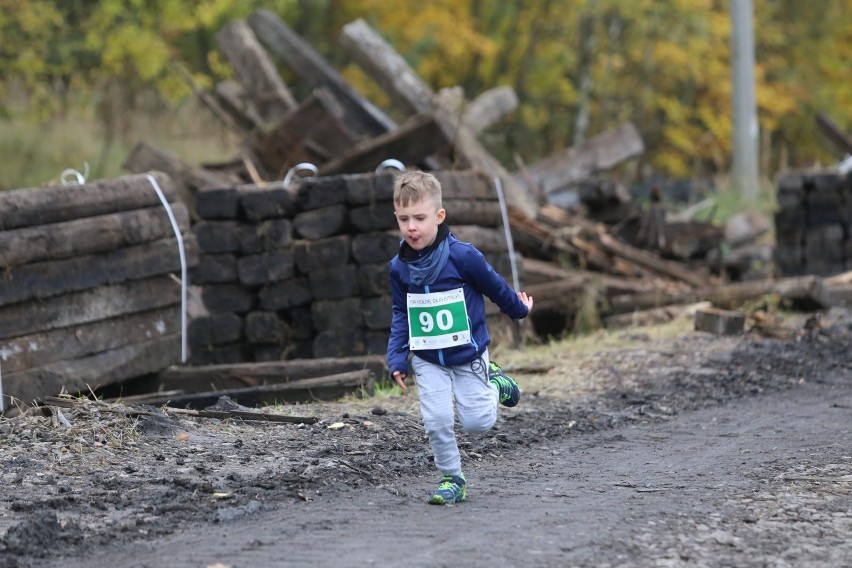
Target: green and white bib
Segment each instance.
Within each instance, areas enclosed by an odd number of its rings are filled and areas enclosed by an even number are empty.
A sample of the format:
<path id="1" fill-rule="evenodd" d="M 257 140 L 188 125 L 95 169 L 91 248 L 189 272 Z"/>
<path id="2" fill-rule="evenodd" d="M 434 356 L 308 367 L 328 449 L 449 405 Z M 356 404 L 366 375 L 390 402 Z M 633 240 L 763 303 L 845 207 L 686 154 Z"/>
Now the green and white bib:
<path id="1" fill-rule="evenodd" d="M 409 329 L 409 345 L 411 350 L 439 349 L 464 345 L 471 343 L 470 328 L 466 307 L 463 288 L 458 288 L 450 291 L 419 294 L 407 293 L 407 306 Z"/>

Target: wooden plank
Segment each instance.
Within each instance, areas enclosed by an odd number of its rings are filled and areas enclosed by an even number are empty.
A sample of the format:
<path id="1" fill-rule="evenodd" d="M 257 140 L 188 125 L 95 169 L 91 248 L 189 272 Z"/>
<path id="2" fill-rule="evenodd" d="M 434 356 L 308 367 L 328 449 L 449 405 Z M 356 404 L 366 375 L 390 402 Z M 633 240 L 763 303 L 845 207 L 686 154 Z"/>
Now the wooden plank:
<path id="1" fill-rule="evenodd" d="M 271 384 L 319 376 L 336 374 L 366 369 L 370 370 L 377 378 L 386 375 L 384 356 L 379 355 L 358 357 L 303 359 L 258 363 L 197 366 L 193 367 L 183 366 L 164 369 L 156 375 L 156 389 L 173 390 L 178 389 L 190 392 L 233 389 Z"/>
<path id="2" fill-rule="evenodd" d="M 21 266 L 7 268 L 0 279 L 0 306 L 63 294 L 131 280 L 138 280 L 161 274 L 180 272 L 181 266 L 177 239 L 171 239 L 118 249 L 101 254 L 81 256 L 63 260 L 38 262 Z M 185 256 L 188 267 L 198 263 L 198 249 L 194 237 L 188 235 L 184 243 Z"/>
<path id="3" fill-rule="evenodd" d="M 286 382 L 231 389 L 190 393 L 183 394 L 153 395 L 142 400 L 145 404 L 178 407 L 204 408 L 215 405 L 221 397 L 226 396 L 241 405 L 252 406 L 282 401 L 295 402 L 318 400 L 333 400 L 353 391 L 362 391 L 372 395 L 376 379 L 370 370 L 364 369 L 332 375 L 302 379 Z"/>
<path id="4" fill-rule="evenodd" d="M 393 121 L 380 110 L 360 95 L 355 90 L 314 48 L 291 29 L 271 10 L 259 9 L 252 13 L 248 20 L 258 39 L 270 52 L 281 60 L 305 81 L 316 88 L 326 88 L 340 104 L 344 115 L 344 122 L 357 132 L 369 136 L 375 136 L 391 131 L 396 127 Z"/>
<path id="5" fill-rule="evenodd" d="M 175 304 L 180 302 L 180 283 L 168 276 L 158 276 L 153 278 L 129 282 L 51 297 L 38 302 L 32 302 L 17 304 L 0 308 L 0 338 L 9 338 L 107 319 L 122 315 L 155 309 Z"/>
<path id="6" fill-rule="evenodd" d="M 296 100 L 278 73 L 274 63 L 258 41 L 249 25 L 244 20 L 232 20 L 215 34 L 215 40 L 219 49 L 229 61 L 237 79 L 242 86 L 245 94 L 253 103 L 262 119 L 269 122 L 278 121 L 290 110 L 297 106 Z"/>
<path id="7" fill-rule="evenodd" d="M 60 394 L 63 390 L 69 393 L 99 388 L 128 379 L 156 372 L 180 362 L 181 347 L 180 334 L 157 338 L 141 343 L 132 344 L 79 359 L 58 361 L 36 368 L 3 375 L 4 387 L 4 395 L 14 397 L 28 404 L 44 396 Z"/>
<path id="8" fill-rule="evenodd" d="M 638 131 L 632 123 L 627 123 L 598 135 L 577 146 L 560 151 L 538 162 L 527 166 L 521 171 L 514 174 L 515 182 L 526 187 L 532 186 L 547 194 L 587 178 L 596 173 L 610 168 L 623 161 L 641 154 L 644 150 L 644 143 Z"/>
<path id="9" fill-rule="evenodd" d="M 17 189 L 0 192 L 0 230 L 9 230 L 38 225 L 45 225 L 111 213 L 159 206 L 161 201 L 146 175 L 133 175 L 110 179 L 100 180 L 80 185 Z M 175 201 L 178 195 L 175 181 L 169 176 L 160 172 L 150 172 L 170 203 Z"/>
<path id="10" fill-rule="evenodd" d="M 451 147 L 451 139 L 447 137 L 432 114 L 415 115 L 395 130 L 361 142 L 347 151 L 322 165 L 319 169 L 321 177 L 341 173 L 352 173 L 374 171 L 387 157 L 392 157 L 404 163 L 414 164 L 423 162 L 424 158 Z"/>
<path id="11" fill-rule="evenodd" d="M 334 111 L 331 96 L 325 90 L 317 89 L 313 94 L 282 118 L 273 129 L 259 137 L 252 145 L 254 152 L 265 167 L 279 179 L 283 179 L 289 169 L 297 164 L 305 162 L 320 165 L 352 148 L 360 140 Z"/>
<path id="12" fill-rule="evenodd" d="M 161 207 L 151 207 L 144 209 L 112 213 L 51 224 L 27 227 L 0 232 L 0 267 L 11 267 L 40 261 L 60 259 L 108 251 L 118 248 L 173 237 L 174 232 L 166 211 Z M 186 207 L 180 203 L 172 203 L 172 208 L 181 233 L 189 230 L 189 218 Z"/>
<path id="13" fill-rule="evenodd" d="M 58 361 L 73 359 L 122 347 L 129 344 L 140 343 L 154 338 L 180 333 L 180 305 L 172 305 L 167 307 L 59 329 L 0 340 L 0 357 L 4 379 L 8 373 L 41 366 Z"/>

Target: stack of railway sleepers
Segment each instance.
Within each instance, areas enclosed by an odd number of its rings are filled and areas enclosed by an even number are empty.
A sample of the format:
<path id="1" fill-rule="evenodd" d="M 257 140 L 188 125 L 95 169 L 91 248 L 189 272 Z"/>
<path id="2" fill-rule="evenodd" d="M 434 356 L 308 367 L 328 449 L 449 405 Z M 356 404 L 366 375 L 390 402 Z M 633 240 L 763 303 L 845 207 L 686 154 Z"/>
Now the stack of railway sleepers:
<path id="1" fill-rule="evenodd" d="M 200 287 L 207 313 L 190 322 L 191 361 L 198 365 L 384 354 L 392 315 L 387 265 L 398 249 L 400 239 L 393 211 L 393 173 L 369 173 L 305 178 L 289 189 L 280 184 L 214 189 L 198 192 L 196 208 L 202 220 L 193 227 L 201 252 L 199 263 L 191 272 L 191 284 Z M 444 187 L 444 205 L 448 212 L 447 221 L 459 239 L 476 244 L 499 273 L 511 279 L 511 266 L 497 198 L 491 179 L 471 171 L 435 172 Z"/>
<path id="2" fill-rule="evenodd" d="M 812 274 L 826 276 L 840 273 L 852 269 L 852 183 L 852 176 L 842 176 L 835 170 L 801 170 L 787 173 L 779 177 L 777 197 L 779 209 L 775 215 L 776 242 L 775 261 L 779 272 L 785 276 Z"/>
<path id="3" fill-rule="evenodd" d="M 154 187 L 153 179 L 170 205 L 181 234 L 187 233 L 185 247 L 187 265 L 197 261 L 197 248 L 189 233 L 190 224 L 186 206 L 177 201 L 176 187 L 166 175 L 157 173 L 123 177 L 82 184 L 0 191 L 0 372 L 4 391 L 4 409 L 14 402 L 28 404 L 46 395 L 80 392 L 160 370 L 180 361 L 182 354 L 181 319 L 181 258 L 177 238 L 168 213 Z"/>

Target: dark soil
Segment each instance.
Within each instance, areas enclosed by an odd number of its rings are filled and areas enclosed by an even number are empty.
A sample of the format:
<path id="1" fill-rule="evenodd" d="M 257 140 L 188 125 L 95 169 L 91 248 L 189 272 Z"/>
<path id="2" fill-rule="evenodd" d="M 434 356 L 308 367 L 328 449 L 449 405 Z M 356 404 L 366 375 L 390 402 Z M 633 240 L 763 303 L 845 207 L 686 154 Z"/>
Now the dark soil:
<path id="1" fill-rule="evenodd" d="M 645 341 L 641 348 L 603 351 L 571 363 L 572 372 L 581 369 L 590 386 L 557 396 L 558 387 L 526 392 L 519 407 L 502 410 L 497 426 L 485 436 L 459 435 L 470 489 L 470 501 L 449 508 L 424 503 L 437 479 L 413 395 L 368 401 L 296 406 L 288 411 L 322 419 L 311 425 L 188 418 L 167 412 L 138 416 L 140 408 L 89 402 L 45 416 L 35 413 L 0 421 L 0 471 L 4 488 L 0 506 L 0 566 L 357 566 L 378 564 L 403 566 L 852 566 L 852 315 L 837 309 L 814 325 L 815 319 L 784 340 L 750 335 L 732 339 L 691 332 L 673 340 Z M 554 363 L 549 375 L 558 386 L 563 363 Z"/>

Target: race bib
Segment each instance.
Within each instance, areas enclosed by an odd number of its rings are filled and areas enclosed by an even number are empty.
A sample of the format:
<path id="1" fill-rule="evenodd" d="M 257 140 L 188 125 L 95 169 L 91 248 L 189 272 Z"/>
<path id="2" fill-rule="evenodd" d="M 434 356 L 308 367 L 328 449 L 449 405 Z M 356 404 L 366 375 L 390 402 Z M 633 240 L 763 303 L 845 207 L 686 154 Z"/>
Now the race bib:
<path id="1" fill-rule="evenodd" d="M 471 343 L 470 330 L 463 290 L 459 288 L 450 291 L 421 294 L 407 294 L 407 305 L 409 328 L 409 344 L 411 350 L 438 349 L 463 345 Z"/>

